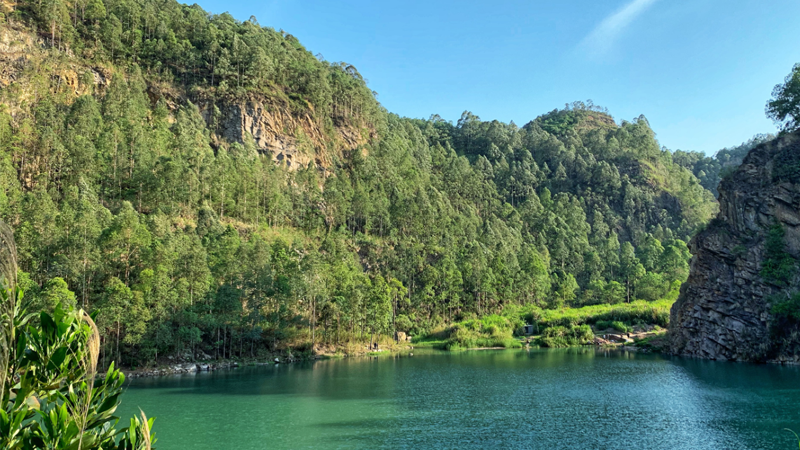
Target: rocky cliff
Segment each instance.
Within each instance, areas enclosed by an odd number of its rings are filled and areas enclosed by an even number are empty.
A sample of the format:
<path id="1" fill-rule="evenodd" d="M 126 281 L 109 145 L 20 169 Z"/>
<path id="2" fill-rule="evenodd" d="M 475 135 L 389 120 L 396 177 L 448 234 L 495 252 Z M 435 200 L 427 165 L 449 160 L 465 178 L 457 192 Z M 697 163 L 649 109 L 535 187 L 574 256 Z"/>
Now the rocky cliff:
<path id="1" fill-rule="evenodd" d="M 706 229 L 696 235 L 689 244 L 693 256 L 688 281 L 682 286 L 680 296 L 671 309 L 670 333 L 671 349 L 674 354 L 714 359 L 752 361 L 800 361 L 800 354 L 793 350 L 798 342 L 787 342 L 786 333 L 776 333 L 776 326 L 781 326 L 771 314 L 772 304 L 786 298 L 798 284 L 796 274 L 788 283 L 769 280 L 761 274 L 766 255 L 765 245 L 770 228 L 780 224 L 784 232 L 785 251 L 793 258 L 800 258 L 800 186 L 797 174 L 800 167 L 800 134 L 786 134 L 753 149 L 734 173 L 719 184 L 719 214 Z M 789 333 L 789 340 L 797 341 L 797 333 Z"/>
<path id="2" fill-rule="evenodd" d="M 368 135 L 372 131 L 351 126 L 334 127 L 327 135 L 321 125 L 308 113 L 293 112 L 289 106 L 282 102 L 263 98 L 251 97 L 249 98 L 226 98 L 214 104 L 200 103 L 201 110 L 206 120 L 216 132 L 215 140 L 243 143 L 250 140 L 259 152 L 271 156 L 274 161 L 292 170 L 311 164 L 322 171 L 331 167 L 333 155 L 331 151 L 340 155 L 342 150 L 352 150 L 367 142 Z M 212 119 L 212 112 L 216 106 L 217 117 Z"/>
<path id="3" fill-rule="evenodd" d="M 188 92 L 181 85 L 158 82 L 146 77 L 147 93 L 152 103 L 163 102 L 172 114 L 191 101 L 197 105 L 213 134 L 212 139 L 216 146 L 251 142 L 260 153 L 271 156 L 274 161 L 290 170 L 306 167 L 310 164 L 325 173 L 331 166 L 335 157 L 356 149 L 375 137 L 375 128 L 353 120 L 326 125 L 320 117 L 313 117 L 313 108 L 303 111 L 291 106 L 284 95 L 276 88 L 270 93 L 268 88 L 259 94 L 223 95 L 216 97 L 204 93 Z M 103 94 L 113 77 L 127 78 L 131 74 L 109 64 L 100 64 L 77 56 L 68 51 L 57 51 L 48 44 L 46 39 L 19 25 L 0 24 L 0 111 L 5 110 L 15 119 L 26 116 L 28 105 L 36 102 L 41 91 L 47 90 L 68 104 L 81 95 Z M 8 95 L 1 95 L 7 89 Z"/>

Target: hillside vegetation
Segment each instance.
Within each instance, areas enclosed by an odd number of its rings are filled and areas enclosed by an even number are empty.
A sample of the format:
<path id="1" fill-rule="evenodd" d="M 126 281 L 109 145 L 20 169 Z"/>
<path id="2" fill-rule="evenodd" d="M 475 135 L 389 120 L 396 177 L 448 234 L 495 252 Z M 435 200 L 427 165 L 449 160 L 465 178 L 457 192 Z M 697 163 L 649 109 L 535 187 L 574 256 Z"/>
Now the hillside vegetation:
<path id="1" fill-rule="evenodd" d="M 97 312 L 104 358 L 138 366 L 171 354 L 202 351 L 219 358 L 247 356 L 291 346 L 304 349 L 375 340 L 399 330 L 419 336 L 443 325 L 497 314 L 514 304 L 546 311 L 563 307 L 659 300 L 670 296 L 687 277 L 689 253 L 685 241 L 717 211 L 713 196 L 674 154 L 659 145 L 645 117 L 618 123 L 603 109 L 580 101 L 536 118 L 523 126 L 481 119 L 466 111 L 455 124 L 434 116 L 427 120 L 401 118 L 384 110 L 355 67 L 316 58 L 291 35 L 260 26 L 254 18 L 244 23 L 169 0 L 19 1 L 3 15 L 0 132 L 0 217 L 14 228 L 20 251 L 21 284 L 35 306 L 52 310 L 59 303 Z"/>

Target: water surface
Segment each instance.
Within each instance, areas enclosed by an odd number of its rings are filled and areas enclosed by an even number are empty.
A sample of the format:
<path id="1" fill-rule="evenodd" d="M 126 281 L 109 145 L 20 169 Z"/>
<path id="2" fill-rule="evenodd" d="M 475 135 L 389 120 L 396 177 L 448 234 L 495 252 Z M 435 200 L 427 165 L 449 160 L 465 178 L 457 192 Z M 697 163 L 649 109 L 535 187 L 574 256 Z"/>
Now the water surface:
<path id="1" fill-rule="evenodd" d="M 156 418 L 157 450 L 186 449 L 286 449 L 387 448 L 410 449 L 442 448 L 641 449 L 793 449 L 799 446 L 785 427 L 800 431 L 800 372 L 797 368 L 694 360 L 633 353 L 576 348 L 561 350 L 518 350 L 415 353 L 413 357 L 330 360 L 286 365 L 250 367 L 218 372 L 132 380 L 119 411 L 124 418 L 142 410 Z"/>

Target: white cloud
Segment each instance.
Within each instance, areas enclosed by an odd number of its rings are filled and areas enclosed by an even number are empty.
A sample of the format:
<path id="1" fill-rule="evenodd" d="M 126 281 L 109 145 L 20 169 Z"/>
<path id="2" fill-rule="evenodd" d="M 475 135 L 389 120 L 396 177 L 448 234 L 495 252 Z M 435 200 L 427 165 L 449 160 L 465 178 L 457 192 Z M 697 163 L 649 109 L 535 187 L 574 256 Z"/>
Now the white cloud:
<path id="1" fill-rule="evenodd" d="M 611 50 L 615 42 L 622 32 L 639 16 L 658 0 L 633 0 L 614 13 L 607 17 L 584 38 L 580 46 L 586 50 L 594 56 L 604 56 Z"/>

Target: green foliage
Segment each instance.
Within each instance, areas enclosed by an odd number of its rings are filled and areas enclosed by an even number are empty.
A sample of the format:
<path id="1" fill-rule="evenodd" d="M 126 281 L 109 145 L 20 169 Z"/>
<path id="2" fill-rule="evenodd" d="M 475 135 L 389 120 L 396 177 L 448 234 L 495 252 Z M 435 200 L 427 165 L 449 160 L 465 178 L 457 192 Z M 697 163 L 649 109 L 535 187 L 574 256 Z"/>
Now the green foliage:
<path id="1" fill-rule="evenodd" d="M 765 253 L 760 274 L 766 280 L 781 285 L 786 285 L 797 270 L 797 262 L 786 250 L 785 237 L 785 230 L 781 224 L 775 223 L 769 228 L 767 236 L 765 240 Z"/>
<path id="2" fill-rule="evenodd" d="M 69 290 L 66 281 L 59 277 L 56 277 L 49 280 L 45 285 L 39 297 L 41 304 L 31 306 L 38 310 L 46 310 L 51 312 L 55 310 L 58 305 L 66 309 L 74 309 L 76 306 L 76 301 L 75 294 Z"/>
<path id="3" fill-rule="evenodd" d="M 62 0 L 49 0 L 42 3 L 21 2 L 16 12 L 23 20 L 47 33 L 48 43 L 59 49 L 70 49 L 74 54 L 94 61 L 140 67 L 154 77 L 166 82 L 180 80 L 189 90 L 210 95 L 243 95 L 249 92 L 260 92 L 288 105 L 294 110 L 312 114 L 330 123 L 354 120 L 372 122 L 380 110 L 360 73 L 351 65 L 344 63 L 330 63 L 306 50 L 293 35 L 260 26 L 254 17 L 244 22 L 237 21 L 229 14 L 209 14 L 197 5 L 185 5 L 173 0 L 165 2 L 150 0 L 135 3 L 95 0 L 70 4 Z M 276 86 L 286 87 L 285 91 L 271 88 Z"/>
<path id="4" fill-rule="evenodd" d="M 547 328 L 541 335 L 538 340 L 540 346 L 555 348 L 589 344 L 593 342 L 594 336 L 590 325 L 570 325 L 568 326 L 556 326 Z"/>
<path id="5" fill-rule="evenodd" d="M 585 324 L 591 325 L 600 322 L 612 323 L 616 321 L 627 324 L 644 323 L 667 327 L 669 320 L 669 312 L 674 299 L 664 299 L 655 302 L 635 301 L 629 304 L 611 305 L 595 305 L 578 308 L 568 308 L 561 310 L 544 310 L 534 307 L 524 313 L 531 323 L 536 323 L 540 329 L 558 326 L 566 327 Z"/>
<path id="6" fill-rule="evenodd" d="M 771 313 L 778 318 L 800 323 L 800 293 L 796 293 L 787 298 L 789 299 L 779 300 L 773 299 L 771 310 Z"/>
<path id="7" fill-rule="evenodd" d="M 132 418 L 129 427 L 118 427 L 119 418 L 113 415 L 120 402 L 119 398 L 123 391 L 124 375 L 111 364 L 105 376 L 96 377 L 97 354 L 99 350 L 99 336 L 93 322 L 82 310 L 64 309 L 59 304 L 51 315 L 45 311 L 40 314 L 37 326 L 30 325 L 24 310 L 13 305 L 14 342 L 7 354 L 9 362 L 0 391 L 0 447 L 7 449 L 54 448 L 141 450 L 150 449 L 155 440 L 150 431 L 154 419 Z M 22 291 L 13 293 L 0 284 L 0 301 L 7 305 L 13 303 L 13 296 L 22 299 Z"/>
<path id="8" fill-rule="evenodd" d="M 621 321 L 606 321 L 602 320 L 595 323 L 595 328 L 599 330 L 613 329 L 620 332 L 625 333 L 632 331 L 632 327 L 626 324 Z"/>
<path id="9" fill-rule="evenodd" d="M 449 337 L 442 346 L 449 350 L 490 347 L 518 348 L 523 345 L 513 337 L 513 331 L 522 324 L 503 316 L 495 315 L 490 315 L 477 319 L 472 319 L 454 324 L 449 331 Z"/>
<path id="10" fill-rule="evenodd" d="M 754 148 L 775 138 L 773 134 L 759 134 L 737 146 L 722 149 L 710 157 L 701 152 L 677 150 L 672 155 L 673 162 L 690 170 L 704 188 L 711 191 L 715 197 L 718 196 L 717 188 L 721 180 L 731 174 L 741 163 L 746 155 Z"/>
<path id="11" fill-rule="evenodd" d="M 785 79 L 783 84 L 779 84 L 774 87 L 771 100 L 767 102 L 766 109 L 767 116 L 770 118 L 784 130 L 789 131 L 797 129 L 800 125 L 800 64 L 795 64 L 789 74 Z"/>
<path id="12" fill-rule="evenodd" d="M 359 72 L 347 63 L 330 63 L 312 55 L 293 36 L 260 26 L 254 19 L 243 22 L 169 0 L 131 3 L 94 0 L 65 7 L 56 0 L 53 9 L 27 2 L 20 4 L 20 23 L 35 27 L 52 47 L 32 73 L 24 73 L 0 96 L 23 113 L 0 112 L 0 216 L 15 225 L 20 247 L 20 267 L 29 276 L 31 298 L 47 305 L 74 303 L 99 315 L 103 367 L 112 361 L 138 367 L 172 354 L 208 355 L 213 358 L 253 357 L 291 345 L 308 349 L 369 341 L 401 331 L 417 336 L 455 324 L 521 307 L 549 317 L 562 308 L 668 298 L 688 275 L 686 240 L 716 211 L 713 200 L 689 169 L 673 161 L 673 154 L 660 147 L 645 117 L 618 123 L 603 109 L 580 101 L 523 125 L 482 120 L 468 111 L 454 124 L 433 116 L 427 120 L 401 118 L 383 110 Z M 298 151 L 316 162 L 306 167 L 277 163 L 248 136 L 228 142 L 226 108 L 246 101 L 277 109 L 292 122 L 312 123 L 321 132 L 314 136 L 302 130 L 275 130 L 297 141 Z M 517 345 L 508 338 L 516 326 L 486 324 L 477 329 L 458 327 L 453 344 Z M 63 63 L 81 72 L 80 95 L 37 73 L 57 73 Z M 358 147 L 339 154 L 341 137 L 358 134 Z M 99 90 L 91 67 L 107 67 L 108 83 Z M 32 89 L 36 96 L 15 96 Z"/>
<path id="13" fill-rule="evenodd" d="M 782 354 L 794 354 L 799 350 L 797 337 L 800 332 L 800 292 L 776 294 L 766 299 L 772 305 L 770 311 L 772 315 L 772 319 L 770 325 L 770 340 L 768 344 L 768 349 L 767 357 Z"/>

